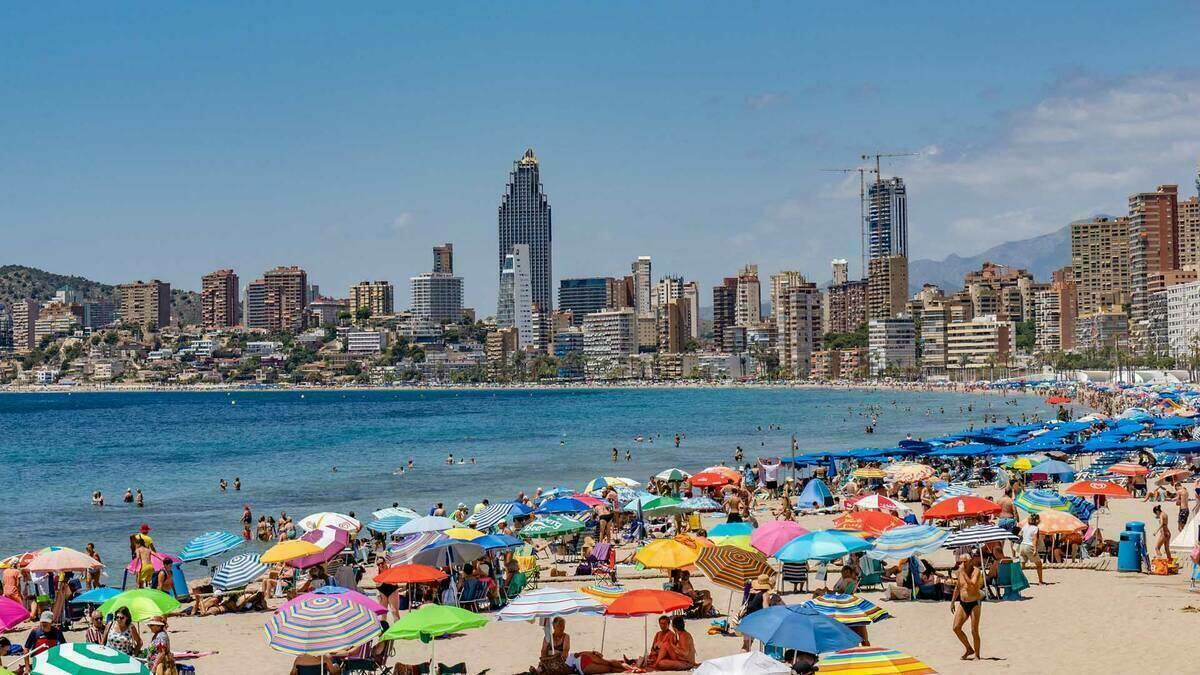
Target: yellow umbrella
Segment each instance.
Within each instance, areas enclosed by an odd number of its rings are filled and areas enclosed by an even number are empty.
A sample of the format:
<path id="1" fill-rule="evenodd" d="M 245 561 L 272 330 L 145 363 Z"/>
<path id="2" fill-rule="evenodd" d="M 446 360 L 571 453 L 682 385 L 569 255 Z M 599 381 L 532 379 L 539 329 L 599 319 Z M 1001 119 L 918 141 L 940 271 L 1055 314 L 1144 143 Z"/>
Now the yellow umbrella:
<path id="1" fill-rule="evenodd" d="M 672 539 L 664 539 L 651 542 L 638 551 L 633 559 L 647 568 L 666 569 L 676 569 L 690 566 L 694 564 L 699 554 L 699 549 Z"/>
<path id="2" fill-rule="evenodd" d="M 444 531 L 443 534 L 452 539 L 470 541 L 478 538 L 484 536 L 484 533 L 475 529 L 466 527 L 456 527 Z"/>
<path id="3" fill-rule="evenodd" d="M 884 479 L 887 475 L 883 470 L 875 467 L 864 467 L 854 470 L 852 474 L 854 477 L 868 479 Z"/>
<path id="4" fill-rule="evenodd" d="M 710 537 L 711 541 L 719 546 L 730 546 L 750 552 L 758 552 L 751 544 L 751 539 L 750 535 L 732 535 L 730 536 L 722 536 Z"/>
<path id="5" fill-rule="evenodd" d="M 323 552 L 322 548 L 310 542 L 302 540 L 288 540 L 277 544 L 273 546 L 260 556 L 260 561 L 267 564 L 284 562 Z"/>
<path id="6" fill-rule="evenodd" d="M 1022 457 L 1009 462 L 1006 466 L 1015 470 L 1024 471 L 1029 471 L 1035 464 L 1028 457 Z"/>
<path id="7" fill-rule="evenodd" d="M 933 476 L 935 472 L 933 468 L 927 465 L 911 462 L 899 462 L 886 466 L 885 470 L 895 482 L 906 483 L 921 481 Z"/>

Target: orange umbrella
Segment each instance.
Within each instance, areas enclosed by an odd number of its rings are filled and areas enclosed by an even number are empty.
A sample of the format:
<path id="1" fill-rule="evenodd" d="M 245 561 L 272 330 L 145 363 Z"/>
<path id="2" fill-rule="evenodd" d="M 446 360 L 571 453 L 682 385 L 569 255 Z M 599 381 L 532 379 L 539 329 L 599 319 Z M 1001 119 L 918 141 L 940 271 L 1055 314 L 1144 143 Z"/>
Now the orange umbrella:
<path id="1" fill-rule="evenodd" d="M 862 532 L 874 537 L 893 527 L 904 525 L 904 521 L 890 514 L 879 511 L 857 511 L 843 514 L 834 520 L 835 529 Z"/>
<path id="2" fill-rule="evenodd" d="M 983 498 L 971 496 L 962 496 L 942 500 L 924 511 L 923 519 L 952 519 L 978 516 L 999 513 L 1001 508 L 998 504 Z"/>
<path id="3" fill-rule="evenodd" d="M 1038 513 L 1040 519 L 1038 524 L 1039 532 L 1043 534 L 1068 534 L 1087 528 L 1086 524 L 1068 512 L 1048 510 Z"/>
<path id="4" fill-rule="evenodd" d="M 1156 478 L 1156 482 L 1164 482 L 1183 477 L 1191 476 L 1192 472 L 1187 469 L 1172 469 L 1164 472 Z"/>
<path id="5" fill-rule="evenodd" d="M 716 546 L 710 539 L 696 535 L 686 533 L 677 535 L 672 539 L 690 547 L 697 549 Z"/>
<path id="6" fill-rule="evenodd" d="M 717 465 L 706 468 L 700 473 L 715 473 L 724 476 L 734 483 L 740 483 L 743 478 L 741 472 L 734 468 L 726 466 Z"/>
<path id="7" fill-rule="evenodd" d="M 1095 496 L 1103 496 L 1111 498 L 1128 498 L 1132 496 L 1129 492 L 1119 485 L 1108 481 L 1079 481 L 1067 487 L 1064 491 L 1065 494 L 1084 497 Z"/>
<path id="8" fill-rule="evenodd" d="M 1111 465 L 1108 470 L 1111 473 L 1122 475 L 1131 476 L 1147 475 L 1150 470 L 1146 467 L 1138 464 L 1125 462 Z"/>
<path id="9" fill-rule="evenodd" d="M 691 485 L 699 487 L 712 487 L 730 484 L 732 481 L 725 476 L 714 472 L 702 472 L 692 476 L 688 481 Z"/>
<path id="10" fill-rule="evenodd" d="M 447 574 L 436 568 L 419 564 L 403 564 L 384 570 L 374 577 L 375 583 L 382 583 L 397 584 L 401 583 L 410 584 L 435 582 L 446 578 Z"/>
<path id="11" fill-rule="evenodd" d="M 692 603 L 692 599 L 685 595 L 670 591 L 651 589 L 639 589 L 630 591 L 624 593 L 610 604 L 605 613 L 611 616 L 630 617 L 643 616 L 653 614 L 663 614 L 689 608 Z"/>

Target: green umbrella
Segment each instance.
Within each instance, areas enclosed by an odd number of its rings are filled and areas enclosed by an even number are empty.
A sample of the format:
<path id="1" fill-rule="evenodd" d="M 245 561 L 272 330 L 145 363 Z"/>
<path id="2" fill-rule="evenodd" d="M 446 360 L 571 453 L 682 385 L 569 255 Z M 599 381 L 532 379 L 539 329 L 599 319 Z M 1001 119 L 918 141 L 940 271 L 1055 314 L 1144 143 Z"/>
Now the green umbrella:
<path id="1" fill-rule="evenodd" d="M 682 500 L 668 496 L 660 496 L 642 504 L 642 510 L 644 515 L 652 517 L 656 517 L 680 514 L 688 511 L 682 505 Z"/>
<path id="2" fill-rule="evenodd" d="M 380 641 L 400 639 L 418 639 L 431 642 L 431 650 L 435 650 L 431 639 L 451 633 L 484 626 L 488 621 L 487 617 L 453 606 L 433 604 L 425 604 L 418 609 L 407 613 L 388 628 L 380 637 Z M 431 663 L 436 660 L 435 653 L 431 652 Z"/>
<path id="3" fill-rule="evenodd" d="M 89 643 L 67 643 L 52 648 L 39 654 L 34 659 L 30 675 L 150 675 L 146 665 L 123 653 L 111 648 Z"/>
<path id="4" fill-rule="evenodd" d="M 164 616 L 177 609 L 181 606 L 175 598 L 161 591 L 154 589 L 145 588 L 126 591 L 110 599 L 98 608 L 102 615 L 110 614 L 120 607 L 128 608 L 133 622 L 140 622 L 156 616 Z"/>
<path id="5" fill-rule="evenodd" d="M 585 529 L 583 523 L 571 517 L 562 515 L 546 515 L 537 519 L 519 531 L 518 536 L 525 538 L 550 538 L 564 535 Z"/>

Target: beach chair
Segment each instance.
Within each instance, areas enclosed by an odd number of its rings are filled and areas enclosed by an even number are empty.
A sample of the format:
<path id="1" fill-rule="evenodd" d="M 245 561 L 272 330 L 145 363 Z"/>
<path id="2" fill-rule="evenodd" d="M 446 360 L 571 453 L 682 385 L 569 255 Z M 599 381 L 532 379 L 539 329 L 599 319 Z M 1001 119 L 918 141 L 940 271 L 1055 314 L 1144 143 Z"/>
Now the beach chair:
<path id="1" fill-rule="evenodd" d="M 458 602 L 458 606 L 478 612 L 482 609 L 488 609 L 490 606 L 487 590 L 487 585 L 476 579 L 470 579 L 463 587 L 459 596 Z"/>
<path id="2" fill-rule="evenodd" d="M 1018 600 L 1023 599 L 1019 592 L 1029 587 L 1029 583 L 1022 570 L 1019 563 L 1012 561 L 1000 563 L 997 575 L 996 585 L 1003 590 L 1003 600 Z"/>
<path id="3" fill-rule="evenodd" d="M 863 590 L 872 587 L 883 591 L 883 566 L 881 561 L 864 556 L 860 562 L 860 577 L 858 583 L 858 589 Z"/>
<path id="4" fill-rule="evenodd" d="M 782 564 L 781 583 L 781 591 L 784 584 L 792 584 L 793 588 L 792 593 L 807 591 L 808 573 L 808 566 L 807 562 L 786 562 Z"/>
<path id="5" fill-rule="evenodd" d="M 514 574 L 510 582 L 504 592 L 505 597 L 510 600 L 518 596 L 528 585 L 528 578 L 526 574 L 519 572 Z"/>
<path id="6" fill-rule="evenodd" d="M 527 585 L 532 588 L 536 588 L 537 580 L 540 575 L 540 566 L 536 556 L 513 556 L 518 563 L 518 572 L 524 574 L 527 580 Z"/>

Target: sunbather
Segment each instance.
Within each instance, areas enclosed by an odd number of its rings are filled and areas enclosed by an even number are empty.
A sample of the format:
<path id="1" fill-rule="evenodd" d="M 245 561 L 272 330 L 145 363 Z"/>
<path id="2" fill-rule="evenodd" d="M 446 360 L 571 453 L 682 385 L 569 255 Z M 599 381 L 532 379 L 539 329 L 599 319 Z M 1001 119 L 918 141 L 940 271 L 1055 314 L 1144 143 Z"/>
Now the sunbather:
<path id="1" fill-rule="evenodd" d="M 674 641 L 666 647 L 666 652 L 656 661 L 655 669 L 665 671 L 681 671 L 690 670 L 696 666 L 696 652 L 694 640 L 686 630 L 686 624 L 683 616 L 674 616 L 671 621 L 671 625 L 674 631 Z"/>

